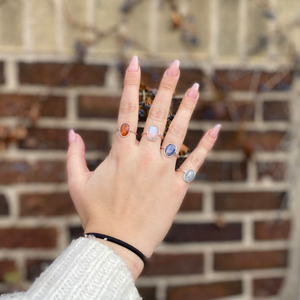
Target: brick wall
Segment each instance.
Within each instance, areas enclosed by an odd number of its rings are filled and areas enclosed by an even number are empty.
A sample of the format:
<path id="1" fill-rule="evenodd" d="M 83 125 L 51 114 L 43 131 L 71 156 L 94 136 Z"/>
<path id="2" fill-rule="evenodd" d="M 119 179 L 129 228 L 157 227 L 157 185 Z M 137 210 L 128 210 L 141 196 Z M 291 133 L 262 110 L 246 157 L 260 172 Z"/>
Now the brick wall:
<path id="1" fill-rule="evenodd" d="M 298 186 L 299 155 L 298 150 L 299 107 L 300 83 L 294 72 L 289 72 L 269 91 L 266 85 L 280 67 L 282 57 L 277 57 L 272 46 L 245 62 L 245 42 L 251 47 L 263 28 L 270 26 L 272 21 L 263 19 L 257 8 L 245 0 L 217 1 L 190 1 L 191 8 L 200 13 L 195 21 L 203 42 L 194 49 L 195 60 L 190 60 L 164 17 L 169 13 L 167 7 L 156 1 L 143 1 L 138 9 L 132 12 L 132 17 L 127 24 L 128 34 L 143 41 L 145 34 L 152 57 L 139 48 L 127 49 L 125 63 L 135 53 L 139 54 L 142 70 L 142 82 L 152 88 L 157 88 L 162 74 L 173 58 L 181 59 L 181 76 L 172 104 L 174 114 L 185 91 L 195 82 L 201 82 L 201 99 L 192 117 L 184 144 L 192 151 L 205 131 L 220 122 L 222 127 L 218 140 L 190 187 L 172 227 L 163 242 L 149 261 L 136 284 L 144 300 L 219 299 L 257 300 L 266 298 L 274 300 L 298 299 L 300 256 Z M 56 13 L 49 13 L 49 4 L 43 1 L 31 0 L 18 2 L 6 1 L 0 8 L 0 254 L 0 293 L 27 289 L 41 272 L 75 239 L 83 234 L 79 218 L 68 192 L 65 165 L 68 129 L 72 128 L 82 136 L 86 145 L 86 158 L 89 169 L 94 170 L 108 154 L 115 132 L 124 68 L 120 62 L 116 40 L 110 37 L 92 48 L 84 61 L 74 62 L 73 44 L 81 35 L 63 17 L 60 0 L 54 1 Z M 88 24 L 95 24 L 107 28 L 119 17 L 119 1 L 107 1 L 104 8 L 95 1 L 66 1 L 70 10 L 79 18 L 86 18 Z M 289 6 L 278 0 L 283 16 L 287 15 L 288 9 L 295 9 L 295 0 L 289 0 Z M 140 12 L 152 11 L 150 26 Z M 212 87 L 206 81 L 208 76 L 222 96 L 217 97 Z M 247 10 L 252 21 L 247 26 L 239 21 L 247 17 Z M 5 26 L 5 22 L 14 24 L 9 32 Z M 139 121 L 139 134 L 144 126 L 144 120 Z M 232 23 L 228 22 L 228 13 L 232 16 Z M 181 1 L 183 8 L 188 1 Z"/>

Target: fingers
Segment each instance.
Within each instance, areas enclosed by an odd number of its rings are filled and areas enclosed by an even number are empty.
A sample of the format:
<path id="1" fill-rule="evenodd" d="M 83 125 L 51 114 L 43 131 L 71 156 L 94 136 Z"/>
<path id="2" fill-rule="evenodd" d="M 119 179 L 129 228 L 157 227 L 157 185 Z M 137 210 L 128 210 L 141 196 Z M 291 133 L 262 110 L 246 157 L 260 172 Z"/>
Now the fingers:
<path id="1" fill-rule="evenodd" d="M 188 157 L 180 167 L 180 169 L 186 170 L 186 171 L 190 169 L 194 170 L 195 174 L 196 174 L 199 169 L 202 165 L 207 155 L 213 146 L 217 138 L 221 125 L 219 124 L 212 129 L 207 132 L 200 141 L 197 146 Z M 176 175 L 179 183 L 187 185 L 187 184 L 183 179 L 184 173 L 178 170 Z"/>
<path id="2" fill-rule="evenodd" d="M 67 164 L 68 184 L 70 190 L 76 187 L 80 187 L 85 184 L 89 177 L 88 175 L 90 172 L 87 167 L 85 157 L 85 146 L 83 141 L 79 134 L 75 134 L 73 130 L 69 130 L 69 147 L 67 155 Z"/>
<path id="3" fill-rule="evenodd" d="M 167 148 L 167 145 L 171 143 L 176 146 L 176 152 L 178 153 L 183 142 L 188 127 L 189 121 L 196 105 L 199 97 L 198 88 L 199 90 L 199 84 L 195 83 L 186 93 L 184 97 L 181 102 L 180 106 L 172 122 L 171 123 L 166 135 L 162 146 Z M 176 155 L 173 156 L 176 157 Z"/>
<path id="4" fill-rule="evenodd" d="M 134 56 L 131 61 L 127 69 L 125 76 L 123 93 L 121 99 L 118 118 L 118 128 L 124 123 L 130 123 L 130 129 L 136 132 L 138 124 L 139 95 L 140 79 L 141 74 L 137 56 Z M 119 136 L 116 136 L 118 140 L 124 141 L 133 139 L 136 140 L 136 136 L 128 131 L 129 127 L 124 125 L 122 129 L 122 135 L 129 133 L 127 139 L 123 139 L 118 131 L 115 133 Z"/>
<path id="5" fill-rule="evenodd" d="M 180 62 L 177 60 L 175 60 L 164 74 L 158 91 L 154 101 L 151 106 L 144 130 L 144 133 L 147 132 L 150 126 L 154 125 L 158 126 L 160 134 L 163 136 L 164 131 L 169 111 L 172 98 L 174 92 L 180 75 L 179 66 Z M 157 138 L 157 140 L 153 143 L 150 142 L 150 145 L 145 135 L 141 138 L 140 146 L 154 147 L 158 148 L 161 142 L 161 138 Z"/>

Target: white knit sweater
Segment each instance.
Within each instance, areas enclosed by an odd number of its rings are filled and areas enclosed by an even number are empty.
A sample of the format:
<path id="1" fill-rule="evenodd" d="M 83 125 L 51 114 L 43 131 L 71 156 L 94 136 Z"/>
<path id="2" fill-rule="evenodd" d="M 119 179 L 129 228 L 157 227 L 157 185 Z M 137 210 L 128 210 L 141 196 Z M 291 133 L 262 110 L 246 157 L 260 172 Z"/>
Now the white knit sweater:
<path id="1" fill-rule="evenodd" d="M 72 241 L 68 248 L 64 250 L 60 256 L 40 275 L 26 292 L 17 292 L 10 294 L 4 294 L 0 296 L 0 300 L 14 299 L 21 300 L 92 300 L 103 300 L 142 300 L 136 288 L 131 272 L 119 255 L 114 252 L 110 247 L 101 243 L 93 237 L 81 237 Z"/>

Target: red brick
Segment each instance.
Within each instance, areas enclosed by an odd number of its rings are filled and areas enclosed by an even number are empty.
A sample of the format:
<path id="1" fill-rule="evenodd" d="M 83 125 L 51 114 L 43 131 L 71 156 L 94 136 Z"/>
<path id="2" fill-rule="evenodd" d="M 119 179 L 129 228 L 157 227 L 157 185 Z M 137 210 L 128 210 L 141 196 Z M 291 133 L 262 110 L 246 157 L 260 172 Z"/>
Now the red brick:
<path id="1" fill-rule="evenodd" d="M 229 90 L 242 90 L 246 91 L 250 90 L 251 85 L 253 77 L 253 75 L 256 76 L 252 70 L 242 70 L 237 69 L 233 70 L 217 70 L 215 74 L 216 74 L 214 78 L 217 86 L 218 86 L 222 89 Z M 268 72 L 262 71 L 260 79 L 257 88 L 263 90 L 264 84 L 272 78 L 276 74 L 273 72 Z M 280 84 L 284 84 L 288 86 L 292 83 L 292 73 L 290 72 L 273 88 L 278 89 Z"/>
<path id="2" fill-rule="evenodd" d="M 57 237 L 58 233 L 56 228 L 19 228 L 11 227 L 9 228 L 0 228 L 0 248 L 21 248 L 19 247 L 26 248 L 52 248 L 56 247 L 57 243 Z"/>
<path id="3" fill-rule="evenodd" d="M 197 69 L 181 69 L 180 72 L 180 79 L 178 82 L 176 89 L 176 93 L 185 93 L 187 89 L 188 89 L 192 86 L 194 82 L 199 82 L 200 84 L 201 90 L 204 86 L 204 85 L 202 81 L 203 79 L 203 73 L 201 70 Z M 141 82 L 151 88 L 158 88 L 161 80 L 164 73 L 168 67 L 164 68 L 154 67 L 147 67 L 145 66 L 141 68 L 142 72 Z"/>
<path id="4" fill-rule="evenodd" d="M 79 117 L 88 118 L 92 117 L 95 118 L 117 118 L 118 116 L 120 101 L 120 97 L 100 96 L 80 96 L 78 105 Z"/>
<path id="5" fill-rule="evenodd" d="M 0 84 L 3 84 L 5 82 L 4 67 L 4 62 L 0 62 Z"/>
<path id="6" fill-rule="evenodd" d="M 30 164 L 24 161 L 0 161 L 0 184 L 6 185 L 11 184 L 23 183 L 42 182 L 46 183 L 49 182 L 65 182 L 67 178 L 66 170 L 65 161 L 38 161 L 34 163 Z"/>
<path id="7" fill-rule="evenodd" d="M 30 110 L 31 106 L 35 103 L 39 103 L 40 107 L 40 115 L 47 117 L 49 116 L 54 117 L 66 117 L 66 101 L 65 97 L 57 96 L 42 96 L 32 95 L 10 94 L 0 94 L 0 116 L 27 116 Z"/>
<path id="8" fill-rule="evenodd" d="M 259 221 L 255 222 L 255 227 L 254 231 L 256 240 L 285 240 L 289 238 L 290 231 L 291 227 L 291 222 L 288 220 L 281 220 L 275 221 L 272 220 L 268 221 Z"/>
<path id="9" fill-rule="evenodd" d="M 185 286 L 169 287 L 167 291 L 167 300 L 180 300 L 184 299 L 193 300 L 204 300 L 217 299 L 225 297 L 233 296 L 242 294 L 243 289 L 241 281 L 225 281 L 223 282 L 219 282 L 207 283 Z"/>
<path id="10" fill-rule="evenodd" d="M 245 161 L 241 162 L 234 162 L 210 161 L 206 160 L 201 167 L 199 171 L 196 175 L 195 180 L 208 181 L 216 182 L 219 181 L 245 181 L 247 177 L 247 165 Z"/>
<path id="11" fill-rule="evenodd" d="M 214 193 L 214 209 L 217 211 L 237 211 L 235 212 L 244 211 L 261 210 L 265 210 L 286 209 L 287 207 L 286 203 L 282 204 L 286 196 L 286 192 L 224 192 Z"/>
<path id="12" fill-rule="evenodd" d="M 9 208 L 8 203 L 6 197 L 2 194 L 0 194 L 0 215 L 8 215 L 9 213 Z"/>
<path id="13" fill-rule="evenodd" d="M 181 211 L 187 211 L 194 210 L 201 211 L 202 209 L 202 193 L 194 192 L 189 192 L 189 190 L 186 194 L 184 199 L 180 208 Z"/>
<path id="14" fill-rule="evenodd" d="M 0 282 L 3 282 L 5 274 L 11 272 L 18 271 L 17 267 L 16 266 L 15 261 L 7 259 L 3 260 L 0 260 Z"/>
<path id="15" fill-rule="evenodd" d="M 278 101 L 263 102 L 263 114 L 264 120 L 269 121 L 288 121 L 290 118 L 289 103 L 285 101 L 280 102 Z"/>
<path id="16" fill-rule="evenodd" d="M 97 65 L 79 64 L 61 63 L 39 62 L 34 63 L 19 63 L 19 80 L 21 84 L 33 84 L 37 85 L 58 86 L 103 86 L 107 69 L 107 65 Z"/>
<path id="17" fill-rule="evenodd" d="M 257 163 L 257 174 L 258 180 L 262 180 L 265 178 L 270 178 L 275 181 L 282 181 L 286 179 L 287 169 L 287 163 L 285 162 L 259 162 L 261 163 Z"/>
<path id="18" fill-rule="evenodd" d="M 211 223 L 195 224 L 184 224 L 174 223 L 170 229 L 167 235 L 164 240 L 165 242 L 172 243 L 198 242 L 202 242 L 219 241 L 217 242 L 226 241 L 237 241 L 241 240 L 242 234 L 242 223 L 229 223 L 223 228 L 218 228 L 215 224 Z"/>
<path id="19" fill-rule="evenodd" d="M 279 268 L 283 268 L 287 267 L 288 263 L 288 252 L 285 250 L 273 250 L 268 251 L 251 251 L 220 253 L 214 253 L 214 269 L 217 271 L 228 271 L 249 270 L 256 269 Z"/>
<path id="20" fill-rule="evenodd" d="M 69 193 L 57 193 L 49 194 L 43 193 L 33 194 L 22 194 L 19 196 L 20 200 L 20 216 L 62 216 L 76 214 L 76 210 Z"/>
<path id="21" fill-rule="evenodd" d="M 263 298 L 277 295 L 279 291 L 281 288 L 284 278 L 277 277 L 279 278 L 273 277 L 275 278 L 270 278 L 254 279 L 253 282 L 253 296 L 256 297 L 261 297 Z"/>
<path id="22" fill-rule="evenodd" d="M 156 291 L 155 287 L 139 287 L 137 288 L 139 293 L 143 300 L 154 300 L 156 299 L 155 294 L 156 296 Z"/>
<path id="23" fill-rule="evenodd" d="M 153 254 L 151 258 L 147 262 L 145 266 L 141 275 L 144 276 L 173 275 L 190 274 L 199 274 L 203 273 L 203 269 L 204 259 L 203 254 L 199 253 L 200 254 Z"/>
<path id="24" fill-rule="evenodd" d="M 23 149 L 38 149 L 47 150 L 51 149 L 64 150 L 68 149 L 68 129 L 59 129 L 41 128 L 31 127 L 27 129 L 29 133 L 25 140 L 19 142 L 19 147 Z M 109 143 L 109 135 L 107 131 L 93 130 L 74 130 L 81 136 L 84 141 L 85 145 L 87 151 L 92 150 L 96 150 L 109 151 L 110 148 Z"/>
<path id="25" fill-rule="evenodd" d="M 26 277 L 28 280 L 33 282 L 35 279 L 39 277 L 41 273 L 47 269 L 53 262 L 53 260 L 49 260 L 45 259 L 41 260 L 33 259 L 28 259 L 26 262 L 27 275 Z"/>

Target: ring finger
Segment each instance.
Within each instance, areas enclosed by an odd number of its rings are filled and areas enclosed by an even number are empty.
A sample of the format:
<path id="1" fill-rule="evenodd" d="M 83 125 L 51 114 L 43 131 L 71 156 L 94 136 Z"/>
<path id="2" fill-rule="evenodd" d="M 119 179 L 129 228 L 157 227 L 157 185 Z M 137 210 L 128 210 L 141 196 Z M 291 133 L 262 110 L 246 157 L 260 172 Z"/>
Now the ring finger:
<path id="1" fill-rule="evenodd" d="M 196 105 L 199 97 L 198 88 L 199 90 L 199 84 L 194 82 L 194 85 L 188 90 L 183 98 L 179 108 L 172 122 L 171 123 L 164 140 L 162 147 L 165 148 L 160 151 L 167 157 L 173 156 L 177 157 L 176 153 L 178 153 L 182 144 L 188 128 L 189 121 Z M 174 164 L 176 161 L 174 159 Z"/>

